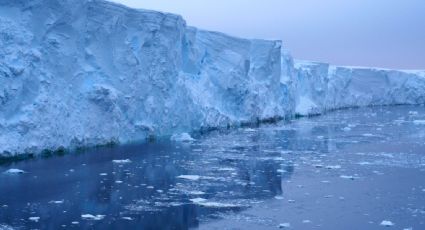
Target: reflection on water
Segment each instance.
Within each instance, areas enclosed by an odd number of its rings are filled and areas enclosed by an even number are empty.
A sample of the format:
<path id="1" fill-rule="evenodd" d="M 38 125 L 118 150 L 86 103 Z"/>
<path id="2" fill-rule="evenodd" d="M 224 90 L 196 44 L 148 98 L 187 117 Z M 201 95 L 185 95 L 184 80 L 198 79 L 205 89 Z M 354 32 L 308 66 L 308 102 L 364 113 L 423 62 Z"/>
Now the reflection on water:
<path id="1" fill-rule="evenodd" d="M 292 165 L 282 159 L 283 149 L 288 148 L 286 143 L 276 143 L 279 134 L 248 129 L 226 133 L 214 133 L 193 143 L 156 143 L 101 149 L 81 154 L 68 155 L 60 158 L 23 162 L 9 166 L 3 166 L 2 172 L 9 168 L 18 167 L 28 173 L 20 175 L 0 175 L 0 221 L 11 226 L 25 226 L 33 228 L 56 229 L 61 226 L 69 228 L 87 228 L 94 227 L 103 229 L 110 228 L 164 228 L 185 229 L 198 226 L 200 218 L 207 217 L 216 212 L 241 210 L 250 207 L 253 203 L 282 194 L 281 187 L 282 178 L 289 178 L 294 169 Z M 36 219 L 30 217 L 40 217 Z"/>
<path id="2" fill-rule="evenodd" d="M 415 168 L 424 166 L 423 156 L 401 154 L 405 145 L 396 145 L 396 141 L 409 144 L 409 149 L 423 149 L 424 130 L 414 122 L 425 116 L 423 107 L 394 107 L 341 111 L 320 117 L 298 120 L 291 123 L 210 133 L 190 143 L 177 143 L 165 142 L 100 149 L 42 160 L 29 161 L 0 166 L 0 173 L 14 167 L 27 172 L 19 175 L 0 174 L 0 225 L 26 228 L 51 229 L 70 228 L 81 229 L 188 229 L 213 220 L 255 208 L 267 200 L 286 200 L 290 190 L 286 185 L 297 171 L 304 173 L 306 167 L 314 168 L 314 175 L 328 176 L 329 172 L 318 169 L 334 170 L 337 177 L 357 178 L 354 171 L 347 171 L 349 165 L 379 165 Z M 388 158 L 389 150 L 399 152 Z M 411 108 L 420 112 L 408 113 Z"/>

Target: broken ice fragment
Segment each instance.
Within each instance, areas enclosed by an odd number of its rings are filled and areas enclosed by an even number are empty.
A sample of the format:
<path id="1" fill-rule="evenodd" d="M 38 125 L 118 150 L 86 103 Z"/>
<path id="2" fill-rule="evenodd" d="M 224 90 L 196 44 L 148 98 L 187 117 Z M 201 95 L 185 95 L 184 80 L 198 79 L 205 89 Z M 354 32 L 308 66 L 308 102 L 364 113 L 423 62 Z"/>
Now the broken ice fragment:
<path id="1" fill-rule="evenodd" d="M 25 173 L 25 171 L 18 169 L 10 169 L 4 172 L 6 174 L 21 174 Z"/>
<path id="2" fill-rule="evenodd" d="M 125 164 L 133 162 L 129 159 L 125 159 L 123 160 L 114 160 L 111 162 L 118 164 Z"/>
<path id="3" fill-rule="evenodd" d="M 425 120 L 415 120 L 412 122 L 416 125 L 425 125 Z"/>
<path id="4" fill-rule="evenodd" d="M 40 217 L 29 217 L 29 220 L 34 222 L 38 222 L 40 219 Z"/>
<path id="5" fill-rule="evenodd" d="M 343 131 L 348 132 L 352 130 L 350 127 L 345 127 L 344 126 Z"/>
<path id="6" fill-rule="evenodd" d="M 290 223 L 281 223 L 280 225 L 279 223 L 279 228 L 290 228 Z"/>
<path id="7" fill-rule="evenodd" d="M 193 180 L 195 181 L 200 179 L 200 176 L 198 175 L 179 175 L 181 176 L 176 177 L 180 179 Z"/>
<path id="8" fill-rule="evenodd" d="M 396 225 L 392 222 L 387 220 L 383 220 L 380 224 L 381 226 L 390 227 Z"/>
<path id="9" fill-rule="evenodd" d="M 189 135 L 191 134 L 186 133 L 182 133 L 180 134 L 176 134 L 172 135 L 170 139 L 173 141 L 180 142 L 191 142 L 196 140 Z"/>
<path id="10" fill-rule="evenodd" d="M 240 207 L 240 205 L 227 203 L 211 202 L 205 199 L 201 198 L 193 198 L 195 199 L 190 199 L 190 201 L 197 205 L 212 208 L 233 208 Z"/>
<path id="11" fill-rule="evenodd" d="M 48 203 L 55 204 L 63 204 L 64 202 L 64 200 L 59 200 L 57 201 L 51 201 Z"/>
<path id="12" fill-rule="evenodd" d="M 358 178 L 358 177 L 346 175 L 341 175 L 340 178 L 344 179 L 348 179 L 353 180 Z"/>
<path id="13" fill-rule="evenodd" d="M 85 214 L 81 215 L 81 218 L 87 220 L 94 220 L 96 221 L 104 219 L 105 215 L 96 215 L 88 214 Z"/>
<path id="14" fill-rule="evenodd" d="M 341 169 L 341 166 L 339 165 L 334 165 L 332 166 L 331 164 L 330 166 L 326 166 L 326 169 Z"/>

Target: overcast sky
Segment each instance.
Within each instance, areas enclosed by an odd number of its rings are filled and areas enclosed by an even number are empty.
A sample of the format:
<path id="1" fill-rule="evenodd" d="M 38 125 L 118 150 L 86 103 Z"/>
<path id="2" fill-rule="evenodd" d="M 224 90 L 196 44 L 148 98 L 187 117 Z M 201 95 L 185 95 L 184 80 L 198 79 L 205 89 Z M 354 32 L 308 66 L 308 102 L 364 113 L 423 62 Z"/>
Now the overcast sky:
<path id="1" fill-rule="evenodd" d="M 205 29 L 219 31 L 242 37 L 253 38 L 276 39 L 282 40 L 285 45 L 297 59 L 302 59 L 320 61 L 341 65 L 354 65 L 409 69 L 425 69 L 425 0 L 225 0 L 112 0 L 132 7 L 157 10 L 181 14 L 186 20 L 188 25 L 194 26 Z"/>

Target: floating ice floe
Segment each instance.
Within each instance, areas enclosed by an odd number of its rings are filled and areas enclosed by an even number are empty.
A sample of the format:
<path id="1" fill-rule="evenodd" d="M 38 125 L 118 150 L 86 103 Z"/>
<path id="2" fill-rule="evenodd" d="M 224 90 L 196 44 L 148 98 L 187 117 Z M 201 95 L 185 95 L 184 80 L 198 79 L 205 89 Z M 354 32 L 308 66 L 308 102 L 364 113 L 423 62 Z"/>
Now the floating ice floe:
<path id="1" fill-rule="evenodd" d="M 415 120 L 412 122 L 416 125 L 425 125 L 425 120 Z"/>
<path id="2" fill-rule="evenodd" d="M 278 227 L 281 228 L 290 228 L 290 223 L 281 223 L 281 225 L 280 223 Z"/>
<path id="3" fill-rule="evenodd" d="M 205 207 L 214 208 L 232 208 L 241 207 L 241 205 L 228 203 L 213 202 L 206 200 L 208 199 L 200 198 L 193 198 L 195 199 L 190 199 L 190 201 L 197 205 Z"/>
<path id="4" fill-rule="evenodd" d="M 40 220 L 40 217 L 30 217 L 28 218 L 30 221 L 37 222 Z"/>
<path id="5" fill-rule="evenodd" d="M 185 133 L 179 133 L 181 134 L 176 134 L 172 135 L 170 139 L 173 141 L 182 142 L 191 142 L 196 140 L 189 135 L 191 134 Z"/>
<path id="6" fill-rule="evenodd" d="M 0 230 L 14 230 L 14 228 L 8 225 L 2 224 L 0 224 Z"/>
<path id="7" fill-rule="evenodd" d="M 120 219 L 131 221 L 134 219 L 130 217 L 123 217 Z"/>
<path id="8" fill-rule="evenodd" d="M 198 175 L 181 175 L 176 178 L 182 179 L 191 180 L 195 181 L 200 179 L 201 177 Z"/>
<path id="9" fill-rule="evenodd" d="M 344 126 L 343 131 L 348 132 L 352 130 L 350 127 L 345 127 Z"/>
<path id="10" fill-rule="evenodd" d="M 205 193 L 206 192 L 198 191 L 189 191 L 188 194 L 193 195 L 204 195 Z"/>
<path id="11" fill-rule="evenodd" d="M 55 204 L 63 204 L 64 202 L 64 200 L 58 200 L 56 201 L 51 201 L 48 203 Z"/>
<path id="12" fill-rule="evenodd" d="M 325 167 L 327 168 L 325 169 L 341 169 L 341 166 L 339 165 L 330 165 Z"/>
<path id="13" fill-rule="evenodd" d="M 251 128 L 247 128 L 243 130 L 246 132 L 255 132 L 256 130 Z"/>
<path id="14" fill-rule="evenodd" d="M 418 115 L 418 112 L 416 111 L 409 111 L 409 115 Z"/>
<path id="15" fill-rule="evenodd" d="M 383 220 L 380 224 L 381 226 L 390 227 L 396 225 L 394 223 L 388 220 Z"/>
<path id="16" fill-rule="evenodd" d="M 25 171 L 18 169 L 10 169 L 4 172 L 6 174 L 22 174 L 26 173 Z"/>
<path id="17" fill-rule="evenodd" d="M 236 169 L 235 168 L 231 168 L 227 167 L 225 168 L 219 168 L 218 171 L 236 171 Z"/>
<path id="18" fill-rule="evenodd" d="M 93 220 L 98 221 L 104 219 L 105 215 L 96 215 L 88 214 L 85 214 L 81 215 L 81 218 L 87 220 Z"/>
<path id="19" fill-rule="evenodd" d="M 348 175 L 341 175 L 340 178 L 345 179 L 349 179 L 352 180 L 360 178 L 359 177 Z"/>
<path id="20" fill-rule="evenodd" d="M 113 160 L 112 162 L 116 164 L 126 164 L 131 163 L 133 162 L 129 159 L 125 159 L 121 160 Z"/>

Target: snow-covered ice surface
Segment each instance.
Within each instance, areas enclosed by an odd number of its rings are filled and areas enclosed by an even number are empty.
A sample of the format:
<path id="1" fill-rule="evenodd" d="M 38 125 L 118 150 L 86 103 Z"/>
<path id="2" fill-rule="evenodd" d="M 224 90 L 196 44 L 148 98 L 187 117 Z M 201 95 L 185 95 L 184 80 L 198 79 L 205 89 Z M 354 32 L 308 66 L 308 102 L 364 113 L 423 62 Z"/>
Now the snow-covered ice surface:
<path id="1" fill-rule="evenodd" d="M 243 229 L 378 229 L 386 227 L 400 229 L 425 229 L 425 154 L 425 132 L 422 125 L 413 121 L 425 119 L 425 106 L 400 106 L 342 110 L 313 118 L 303 118 L 287 123 L 213 132 L 200 136 L 195 136 L 192 142 L 167 141 L 88 150 L 84 153 L 67 155 L 40 160 L 18 162 L 0 166 L 1 173 L 11 169 L 21 169 L 27 173 L 14 175 L 0 173 L 0 222 L 0 228 L 33 229 L 165 229 L 178 228 L 228 229 L 233 226 Z M 131 163 L 114 163 L 114 160 Z"/>
<path id="2" fill-rule="evenodd" d="M 246 123 L 292 116 L 296 114 L 307 115 L 344 107 L 389 104 L 416 104 L 425 102 L 425 71 L 399 71 L 350 67 L 334 67 L 324 64 L 299 61 L 295 62 L 279 41 L 253 40 L 239 38 L 186 26 L 185 22 L 180 16 L 152 11 L 131 9 L 121 5 L 100 0 L 0 0 L 0 86 L 0 155 L 9 156 L 25 153 L 39 153 L 46 150 L 103 145 L 113 142 L 127 143 L 160 137 L 169 137 L 217 127 L 237 126 Z"/>

